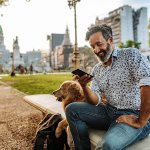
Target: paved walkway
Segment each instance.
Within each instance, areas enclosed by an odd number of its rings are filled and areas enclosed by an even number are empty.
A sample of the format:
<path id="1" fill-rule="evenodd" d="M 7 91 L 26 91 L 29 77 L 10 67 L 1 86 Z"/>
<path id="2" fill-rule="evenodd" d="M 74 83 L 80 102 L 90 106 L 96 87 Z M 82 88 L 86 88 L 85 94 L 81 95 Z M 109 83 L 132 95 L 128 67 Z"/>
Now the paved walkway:
<path id="1" fill-rule="evenodd" d="M 35 133 L 37 125 L 41 119 L 42 117 L 42 113 L 26 103 L 23 99 L 24 94 L 12 88 L 4 83 L 0 81 L 0 150 L 32 150 Z"/>

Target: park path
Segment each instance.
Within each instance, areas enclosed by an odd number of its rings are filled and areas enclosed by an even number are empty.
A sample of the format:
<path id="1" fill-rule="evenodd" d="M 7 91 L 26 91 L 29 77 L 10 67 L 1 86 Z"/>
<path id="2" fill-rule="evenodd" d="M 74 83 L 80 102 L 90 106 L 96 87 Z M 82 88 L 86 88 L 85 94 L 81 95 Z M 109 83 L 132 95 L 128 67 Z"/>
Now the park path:
<path id="1" fill-rule="evenodd" d="M 31 106 L 24 102 L 23 98 L 25 94 L 20 92 L 17 90 L 0 81 L 0 150 L 32 150 L 33 148 L 34 139 L 37 125 L 42 118 L 42 113 Z"/>

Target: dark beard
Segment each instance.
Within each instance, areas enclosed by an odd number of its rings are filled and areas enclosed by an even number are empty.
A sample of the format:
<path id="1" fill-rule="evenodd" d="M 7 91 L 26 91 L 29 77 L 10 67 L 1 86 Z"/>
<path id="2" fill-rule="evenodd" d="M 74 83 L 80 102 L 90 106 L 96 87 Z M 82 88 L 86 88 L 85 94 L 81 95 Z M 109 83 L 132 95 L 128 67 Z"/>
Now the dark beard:
<path id="1" fill-rule="evenodd" d="M 106 49 L 108 50 L 101 50 L 101 52 L 97 53 L 95 53 L 98 57 L 101 62 L 106 63 L 112 55 L 112 51 L 113 51 L 110 45 L 111 44 L 107 44 L 107 48 Z"/>

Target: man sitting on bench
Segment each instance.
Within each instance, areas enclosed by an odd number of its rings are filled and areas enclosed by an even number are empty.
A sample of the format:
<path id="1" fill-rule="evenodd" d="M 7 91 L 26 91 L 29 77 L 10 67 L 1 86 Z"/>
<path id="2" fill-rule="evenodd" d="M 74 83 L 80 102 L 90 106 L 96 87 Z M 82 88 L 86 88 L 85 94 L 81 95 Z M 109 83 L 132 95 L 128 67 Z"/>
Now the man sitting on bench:
<path id="1" fill-rule="evenodd" d="M 102 143 L 98 143 L 96 149 L 99 150 L 101 149 L 106 150 L 120 150 L 124 149 L 130 145 L 148 136 L 150 132 L 150 69 L 150 65 L 148 61 L 140 52 L 140 51 L 134 48 L 119 49 L 114 47 L 113 43 L 112 30 L 110 26 L 104 25 L 98 26 L 92 26 L 88 31 L 86 35 L 86 39 L 88 40 L 90 45 L 100 61 L 93 69 L 92 74 L 94 76 L 91 80 L 91 77 L 87 75 L 81 76 L 83 77 L 75 76 L 78 81 L 82 87 L 86 98 L 87 102 L 75 102 L 68 105 L 66 109 L 66 115 L 70 128 L 73 138 L 76 150 L 91 150 L 90 141 L 88 135 L 88 127 L 96 128 L 107 131 Z M 100 103 L 103 93 L 105 93 L 108 103 L 104 105 Z M 86 85 L 92 80 L 91 89 Z"/>

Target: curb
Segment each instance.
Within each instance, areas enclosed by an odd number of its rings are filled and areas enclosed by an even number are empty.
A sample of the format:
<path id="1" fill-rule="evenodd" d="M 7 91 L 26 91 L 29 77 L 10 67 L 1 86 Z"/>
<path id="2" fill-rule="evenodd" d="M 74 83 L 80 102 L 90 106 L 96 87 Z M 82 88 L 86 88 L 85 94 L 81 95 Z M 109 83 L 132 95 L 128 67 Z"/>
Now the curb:
<path id="1" fill-rule="evenodd" d="M 0 85 L 1 84 L 5 86 L 10 87 L 15 91 L 23 95 L 24 96 L 28 95 L 24 93 L 13 87 L 4 82 L 0 81 Z"/>

